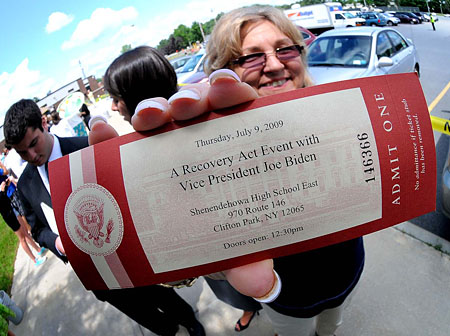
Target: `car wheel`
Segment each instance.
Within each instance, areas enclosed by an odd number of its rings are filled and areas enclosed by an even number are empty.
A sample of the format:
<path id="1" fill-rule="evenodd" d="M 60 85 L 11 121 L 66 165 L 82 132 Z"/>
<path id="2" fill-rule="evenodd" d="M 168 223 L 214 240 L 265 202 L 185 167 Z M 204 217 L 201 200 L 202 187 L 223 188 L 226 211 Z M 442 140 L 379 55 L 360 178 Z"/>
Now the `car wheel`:
<path id="1" fill-rule="evenodd" d="M 420 71 L 419 66 L 420 65 L 416 64 L 414 70 L 414 71 L 417 75 L 419 79 L 420 77 Z"/>
<path id="2" fill-rule="evenodd" d="M 410 24 L 414 24 L 414 23 L 411 19 Z"/>
<path id="3" fill-rule="evenodd" d="M 369 25 L 373 27 L 377 25 L 375 23 L 371 23 L 371 24 Z"/>
<path id="4" fill-rule="evenodd" d="M 387 22 L 388 26 L 393 26 L 394 25 L 392 21 L 389 21 Z"/>

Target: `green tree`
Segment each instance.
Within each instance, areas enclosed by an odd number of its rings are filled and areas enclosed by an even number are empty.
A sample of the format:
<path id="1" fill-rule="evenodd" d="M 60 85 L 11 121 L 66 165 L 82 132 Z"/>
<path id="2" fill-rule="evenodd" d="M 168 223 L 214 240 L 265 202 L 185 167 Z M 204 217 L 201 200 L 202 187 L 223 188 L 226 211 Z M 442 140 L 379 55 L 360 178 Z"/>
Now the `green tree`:
<path id="1" fill-rule="evenodd" d="M 131 50 L 131 44 L 125 44 L 127 45 L 123 45 L 121 50 L 121 54 L 122 54 L 130 50 Z"/>
<path id="2" fill-rule="evenodd" d="M 427 11 L 427 5 L 425 1 L 423 0 L 397 0 L 397 4 L 402 7 L 417 7 L 421 10 L 419 11 Z M 430 10 L 431 8 L 432 0 L 431 2 L 430 0 Z M 439 2 L 437 2 L 438 8 L 439 6 Z"/>
<path id="3" fill-rule="evenodd" d="M 157 49 L 161 51 L 163 54 L 168 55 L 185 48 L 183 40 L 179 37 L 175 37 L 172 33 L 169 38 L 169 39 L 162 40 L 157 47 Z"/>
<path id="4" fill-rule="evenodd" d="M 214 27 L 216 22 L 220 17 L 218 15 L 218 18 L 214 19 L 212 19 L 204 23 L 203 24 L 203 29 L 206 37 L 209 33 L 210 35 Z"/>
<path id="5" fill-rule="evenodd" d="M 168 43 L 168 39 L 164 39 L 160 41 L 156 48 L 160 51 L 162 52 L 164 48 L 165 49 L 167 47 Z"/>
<path id="6" fill-rule="evenodd" d="M 203 42 L 203 38 L 200 27 L 198 22 L 193 22 L 192 26 L 191 27 L 190 33 L 189 35 L 192 42 L 194 42 L 198 41 Z M 202 27 L 203 29 L 203 26 Z M 205 34 L 206 36 L 206 33 Z"/>
<path id="7" fill-rule="evenodd" d="M 191 39 L 191 29 L 186 26 L 182 24 L 180 24 L 174 31 L 172 35 L 176 40 L 176 38 L 180 38 L 182 41 L 183 47 L 185 47 L 189 45 L 193 42 L 196 42 L 192 40 Z"/>
<path id="8" fill-rule="evenodd" d="M 373 3 L 375 6 L 380 7 L 385 7 L 390 6 L 390 2 L 392 1 L 386 0 L 374 0 Z"/>

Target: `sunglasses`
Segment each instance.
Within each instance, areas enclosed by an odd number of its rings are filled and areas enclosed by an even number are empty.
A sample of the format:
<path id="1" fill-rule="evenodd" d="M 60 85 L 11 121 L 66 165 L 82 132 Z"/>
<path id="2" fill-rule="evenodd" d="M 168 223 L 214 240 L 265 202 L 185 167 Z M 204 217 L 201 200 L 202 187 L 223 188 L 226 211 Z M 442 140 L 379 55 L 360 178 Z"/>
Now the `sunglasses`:
<path id="1" fill-rule="evenodd" d="M 274 54 L 279 61 L 286 61 L 297 57 L 301 55 L 302 51 L 304 50 L 304 46 L 296 45 L 286 46 L 288 47 L 277 48 L 273 53 L 269 53 L 259 52 L 241 56 L 231 61 L 232 64 L 237 65 L 243 68 L 251 68 L 264 66 L 266 62 L 267 55 Z"/>

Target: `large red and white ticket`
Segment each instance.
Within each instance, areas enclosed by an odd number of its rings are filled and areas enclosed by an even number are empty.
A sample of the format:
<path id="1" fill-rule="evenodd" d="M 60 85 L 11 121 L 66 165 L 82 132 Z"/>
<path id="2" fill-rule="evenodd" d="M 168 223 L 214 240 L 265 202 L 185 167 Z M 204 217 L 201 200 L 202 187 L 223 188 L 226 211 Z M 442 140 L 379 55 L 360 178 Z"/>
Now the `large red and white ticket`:
<path id="1" fill-rule="evenodd" d="M 311 87 L 259 99 L 228 110 L 213 112 L 188 122 L 169 124 L 152 132 L 128 134 L 73 153 L 51 163 L 50 185 L 55 215 L 61 238 L 71 264 L 87 289 L 123 288 L 173 281 L 223 270 L 259 260 L 287 255 L 321 247 L 368 234 L 434 210 L 436 190 L 436 165 L 434 140 L 427 106 L 418 78 L 414 73 L 352 80 Z"/>

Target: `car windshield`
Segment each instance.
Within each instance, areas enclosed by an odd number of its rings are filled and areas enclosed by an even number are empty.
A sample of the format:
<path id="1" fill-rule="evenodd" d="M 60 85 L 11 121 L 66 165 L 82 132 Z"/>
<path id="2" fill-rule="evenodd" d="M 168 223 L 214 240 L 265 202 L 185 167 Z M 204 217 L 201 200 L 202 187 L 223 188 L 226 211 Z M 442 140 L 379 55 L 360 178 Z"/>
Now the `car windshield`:
<path id="1" fill-rule="evenodd" d="M 197 54 L 190 58 L 189 60 L 183 67 L 180 71 L 181 73 L 193 71 L 195 67 L 200 60 L 204 54 Z"/>
<path id="2" fill-rule="evenodd" d="M 371 45 L 372 38 L 369 36 L 331 36 L 316 39 L 311 45 L 309 49 L 309 66 L 330 66 L 353 67 L 366 68 L 370 62 Z"/>
<path id="3" fill-rule="evenodd" d="M 177 69 L 181 67 L 186 64 L 186 62 L 191 58 L 187 57 L 184 57 L 186 58 L 180 58 L 172 60 L 170 62 L 175 69 Z"/>
<path id="4" fill-rule="evenodd" d="M 352 18 L 356 18 L 356 16 L 351 13 L 343 13 L 343 15 L 347 18 L 351 19 Z"/>

